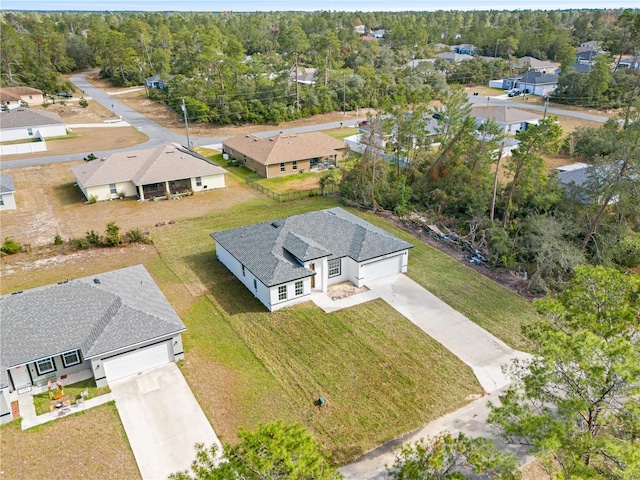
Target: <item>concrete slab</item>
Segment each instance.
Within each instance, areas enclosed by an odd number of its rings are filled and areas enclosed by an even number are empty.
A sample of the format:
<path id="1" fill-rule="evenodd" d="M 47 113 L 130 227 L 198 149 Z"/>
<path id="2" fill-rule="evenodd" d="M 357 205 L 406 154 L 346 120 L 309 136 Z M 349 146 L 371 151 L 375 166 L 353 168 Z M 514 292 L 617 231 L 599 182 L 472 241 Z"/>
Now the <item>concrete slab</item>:
<path id="1" fill-rule="evenodd" d="M 172 473 L 188 469 L 195 457 L 195 443 L 203 443 L 208 447 L 215 443 L 223 451 L 219 440 L 179 369 L 173 362 L 161 367 L 111 383 L 110 385 L 117 408 L 143 479 L 165 479 Z"/>
<path id="2" fill-rule="evenodd" d="M 367 283 L 369 288 L 420 328 L 472 368 L 483 389 L 489 393 L 510 384 L 510 379 L 502 370 L 502 366 L 509 363 L 514 359 L 529 359 L 530 355 L 513 349 L 454 309 L 427 290 L 403 274 L 397 274 Z"/>

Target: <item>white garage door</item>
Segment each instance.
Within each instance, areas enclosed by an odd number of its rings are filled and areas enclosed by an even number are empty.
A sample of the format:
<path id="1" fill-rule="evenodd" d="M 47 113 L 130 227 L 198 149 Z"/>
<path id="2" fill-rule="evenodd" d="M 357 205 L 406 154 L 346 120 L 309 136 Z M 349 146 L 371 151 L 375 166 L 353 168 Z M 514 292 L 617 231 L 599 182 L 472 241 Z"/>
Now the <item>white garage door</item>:
<path id="1" fill-rule="evenodd" d="M 363 277 L 365 282 L 374 280 L 390 274 L 401 272 L 402 266 L 402 255 L 398 255 L 364 265 L 364 273 Z"/>
<path id="2" fill-rule="evenodd" d="M 152 368 L 166 364 L 173 361 L 173 351 L 171 341 L 169 341 L 135 350 L 104 360 L 103 365 L 107 381 L 110 382 L 128 376 L 133 375 Z"/>

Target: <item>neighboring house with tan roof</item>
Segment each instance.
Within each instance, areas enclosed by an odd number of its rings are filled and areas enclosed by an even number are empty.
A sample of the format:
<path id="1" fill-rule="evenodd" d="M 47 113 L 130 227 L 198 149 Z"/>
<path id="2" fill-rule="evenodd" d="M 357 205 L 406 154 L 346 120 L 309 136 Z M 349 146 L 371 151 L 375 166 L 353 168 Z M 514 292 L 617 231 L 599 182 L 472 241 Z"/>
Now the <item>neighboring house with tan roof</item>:
<path id="1" fill-rule="evenodd" d="M 325 168 L 330 165 L 338 166 L 338 161 L 344 156 L 345 143 L 318 131 L 303 133 L 281 133 L 273 137 L 265 138 L 249 134 L 232 137 L 222 142 L 223 152 L 238 160 L 243 165 L 262 176 L 269 178 Z"/>
<path id="2" fill-rule="evenodd" d="M 27 139 L 59 137 L 67 135 L 67 130 L 65 122 L 58 114 L 41 110 L 33 110 L 29 108 L 21 107 L 8 111 L 0 112 L 0 142 L 4 142 Z"/>
<path id="3" fill-rule="evenodd" d="M 44 102 L 43 91 L 29 87 L 21 86 L 19 87 L 8 87 L 0 88 L 0 103 L 5 109 L 10 110 L 22 106 L 25 104 L 30 105 L 40 105 Z"/>
<path id="4" fill-rule="evenodd" d="M 534 57 L 528 56 L 524 56 L 526 57 L 519 58 L 511 62 L 511 67 L 516 70 L 524 70 L 544 73 L 549 74 L 553 74 L 557 70 L 558 66 L 550 61 L 542 61 Z"/>
<path id="5" fill-rule="evenodd" d="M 540 115 L 526 111 L 506 106 L 495 106 L 493 107 L 481 107 L 473 108 L 471 114 L 475 119 L 477 127 L 478 126 L 490 119 L 491 119 L 501 127 L 505 134 L 510 135 L 515 135 L 518 131 L 527 129 L 528 124 L 537 124 L 542 117 Z"/>
<path id="6" fill-rule="evenodd" d="M 390 275 L 407 272 L 408 252 L 412 245 L 340 208 L 336 207 L 228 230 L 211 233 L 216 245 L 216 258 L 230 270 L 251 293 L 271 311 L 309 300 L 313 292 L 327 293 L 329 285 L 348 281 L 359 287 L 371 281 Z"/>
<path id="7" fill-rule="evenodd" d="M 12 176 L 9 174 L 0 174 L 0 210 L 14 210 L 17 208 L 15 198 L 14 196 L 15 192 L 15 188 Z"/>
<path id="8" fill-rule="evenodd" d="M 78 186 L 88 200 L 94 195 L 98 201 L 110 200 L 118 198 L 135 196 L 143 200 L 165 197 L 186 192 L 194 192 L 225 187 L 225 170 L 200 155 L 177 144 L 168 144 L 158 147 L 144 150 L 120 152 L 104 158 L 86 162 L 71 169 L 76 179 Z"/>

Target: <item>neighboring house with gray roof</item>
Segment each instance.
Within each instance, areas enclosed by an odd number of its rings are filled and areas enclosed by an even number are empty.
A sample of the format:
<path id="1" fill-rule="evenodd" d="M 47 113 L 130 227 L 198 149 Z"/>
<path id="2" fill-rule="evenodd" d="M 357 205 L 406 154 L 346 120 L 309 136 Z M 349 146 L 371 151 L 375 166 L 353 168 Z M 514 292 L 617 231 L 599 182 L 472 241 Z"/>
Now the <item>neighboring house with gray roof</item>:
<path id="1" fill-rule="evenodd" d="M 519 88 L 523 93 L 544 96 L 550 94 L 557 88 L 559 80 L 559 76 L 554 74 L 545 74 L 545 73 L 529 71 L 520 76 L 520 78 L 515 81 L 515 88 Z"/>
<path id="2" fill-rule="evenodd" d="M 491 118 L 507 135 L 514 135 L 521 130 L 526 130 L 529 124 L 537 124 L 542 117 L 538 114 L 506 106 L 496 106 L 492 107 L 477 107 L 472 109 L 471 114 L 475 119 L 477 127 Z"/>
<path id="3" fill-rule="evenodd" d="M 535 72 L 539 72 L 547 74 L 554 74 L 558 67 L 555 63 L 548 61 L 543 61 L 531 56 L 527 56 L 518 58 L 511 62 L 510 63 L 511 67 L 516 70 L 523 70 Z"/>
<path id="4" fill-rule="evenodd" d="M 586 205 L 596 201 L 599 203 L 602 201 L 599 197 L 594 197 L 594 193 L 593 189 L 597 179 L 598 171 L 593 165 L 578 162 L 566 165 L 555 168 L 560 185 L 564 188 L 569 198 Z M 608 204 L 614 204 L 619 200 L 619 196 L 615 194 Z"/>
<path id="5" fill-rule="evenodd" d="M 21 395 L 40 393 L 47 390 L 47 382 L 61 379 L 64 385 L 94 377 L 98 386 L 104 386 L 116 380 L 184 358 L 180 334 L 186 329 L 181 320 L 144 267 L 138 265 L 131 267 L 0 296 L 0 326 L 2 330 L 0 357 L 0 423 L 12 420 L 10 405 Z"/>
<path id="6" fill-rule="evenodd" d="M 225 170 L 202 156 L 177 144 L 166 144 L 159 147 L 149 149 L 114 153 L 108 157 L 86 162 L 71 169 L 78 186 L 88 200 L 94 195 L 99 201 L 136 196 L 142 200 L 169 196 L 185 192 L 195 192 L 225 187 Z"/>
<path id="7" fill-rule="evenodd" d="M 64 121 L 57 113 L 40 110 L 34 110 L 29 108 L 21 107 L 8 111 L 0 112 L 0 142 L 4 142 L 28 139 L 59 137 L 67 136 L 67 129 Z"/>
<path id="8" fill-rule="evenodd" d="M 17 208 L 15 198 L 14 196 L 15 192 L 15 188 L 12 176 L 9 174 L 0 174 L 0 210 L 14 210 Z"/>
<path id="9" fill-rule="evenodd" d="M 326 134 L 318 131 L 302 133 L 281 133 L 275 136 L 266 138 L 250 134 L 235 136 L 222 141 L 223 152 L 238 160 L 244 166 L 264 177 L 270 178 L 326 168 L 331 165 L 338 166 L 338 161 L 344 156 L 345 143 Z"/>
<path id="10" fill-rule="evenodd" d="M 472 55 L 460 53 L 450 52 L 444 52 L 436 54 L 436 58 L 440 58 L 447 62 L 452 63 L 458 63 L 464 61 L 473 60 L 474 58 Z"/>
<path id="11" fill-rule="evenodd" d="M 328 285 L 348 281 L 360 288 L 370 281 L 389 275 L 407 271 L 408 250 L 412 245 L 344 210 L 337 207 L 224 231 L 211 233 L 216 245 L 216 257 L 271 311 L 308 300 L 313 290 L 326 293 Z"/>

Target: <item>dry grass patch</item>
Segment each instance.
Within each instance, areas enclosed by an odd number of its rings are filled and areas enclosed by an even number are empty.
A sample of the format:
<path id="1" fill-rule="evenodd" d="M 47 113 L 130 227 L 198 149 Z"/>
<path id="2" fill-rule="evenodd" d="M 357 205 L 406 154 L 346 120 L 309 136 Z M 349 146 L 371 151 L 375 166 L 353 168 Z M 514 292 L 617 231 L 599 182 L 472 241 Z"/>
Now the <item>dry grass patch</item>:
<path id="1" fill-rule="evenodd" d="M 46 480 L 58 477 L 76 479 L 99 479 L 103 478 L 127 480 L 140 478 L 140 474 L 115 406 L 111 403 L 80 412 L 25 431 L 21 430 L 19 421 L 15 421 L 0 427 L 2 454 L 2 478 L 7 480 L 38 479 Z"/>

